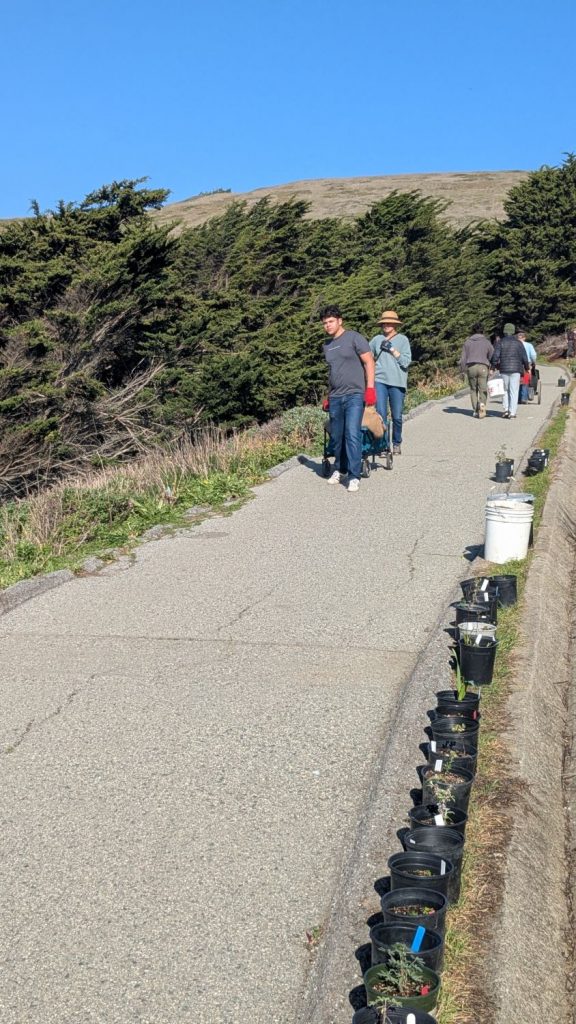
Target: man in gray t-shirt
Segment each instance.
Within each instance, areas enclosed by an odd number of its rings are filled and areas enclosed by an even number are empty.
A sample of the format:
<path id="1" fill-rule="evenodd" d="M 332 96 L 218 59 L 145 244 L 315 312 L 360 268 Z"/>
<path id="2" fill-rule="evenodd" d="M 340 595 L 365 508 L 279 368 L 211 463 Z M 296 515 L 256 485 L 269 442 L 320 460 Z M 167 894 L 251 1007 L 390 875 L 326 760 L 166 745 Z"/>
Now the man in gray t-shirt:
<path id="1" fill-rule="evenodd" d="M 361 427 L 364 405 L 376 405 L 376 394 L 374 386 L 375 365 L 373 356 L 366 338 L 357 332 L 344 329 L 340 308 L 330 305 L 321 311 L 320 317 L 329 339 L 323 346 L 324 355 L 329 367 L 329 388 L 330 434 L 335 451 L 334 470 L 329 480 L 332 484 L 340 482 L 342 475 L 348 472 L 348 491 L 355 492 L 359 489 L 362 459 L 362 436 Z"/>

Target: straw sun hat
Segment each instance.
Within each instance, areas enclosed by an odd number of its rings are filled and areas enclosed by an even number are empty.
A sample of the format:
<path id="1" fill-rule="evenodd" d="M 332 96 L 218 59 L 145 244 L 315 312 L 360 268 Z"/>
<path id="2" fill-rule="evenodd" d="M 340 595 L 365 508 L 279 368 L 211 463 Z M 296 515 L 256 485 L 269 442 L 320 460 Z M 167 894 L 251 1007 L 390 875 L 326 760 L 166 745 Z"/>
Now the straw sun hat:
<path id="1" fill-rule="evenodd" d="M 389 310 L 385 310 L 381 315 L 377 323 L 387 323 L 400 325 L 402 322 L 395 311 Z"/>

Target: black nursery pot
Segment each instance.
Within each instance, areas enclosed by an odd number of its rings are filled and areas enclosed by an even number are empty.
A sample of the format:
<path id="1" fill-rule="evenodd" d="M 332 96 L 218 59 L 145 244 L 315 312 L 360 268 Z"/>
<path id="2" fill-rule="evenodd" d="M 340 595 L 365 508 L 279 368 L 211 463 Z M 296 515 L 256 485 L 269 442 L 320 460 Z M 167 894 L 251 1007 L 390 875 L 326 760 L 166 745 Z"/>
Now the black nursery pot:
<path id="1" fill-rule="evenodd" d="M 438 809 L 437 805 L 422 805 L 411 808 L 408 813 L 408 817 L 412 830 L 420 829 L 425 830 L 443 830 L 447 828 L 459 832 L 464 838 L 468 817 L 466 813 L 458 809 L 449 809 L 448 816 L 443 825 L 438 823 Z"/>
<path id="2" fill-rule="evenodd" d="M 470 754 L 477 756 L 478 752 L 478 733 L 460 732 L 452 732 L 438 739 L 432 738 L 428 741 L 428 761 L 438 751 L 444 748 L 459 752 L 461 751 L 463 756 Z M 443 720 L 440 718 L 436 720 L 441 726 Z"/>
<path id="3" fill-rule="evenodd" d="M 442 690 L 436 692 L 438 706 L 446 704 L 448 702 L 452 702 L 462 707 L 462 705 L 479 709 L 481 693 L 473 693 L 469 691 L 465 693 L 464 697 L 460 700 L 456 690 Z"/>
<path id="4" fill-rule="evenodd" d="M 570 395 L 570 393 L 566 392 L 562 394 L 561 399 L 561 406 L 565 406 L 569 405 Z"/>
<path id="5" fill-rule="evenodd" d="M 412 830 L 405 834 L 402 840 L 405 850 L 420 850 L 435 853 L 450 860 L 454 867 L 454 872 L 449 885 L 448 895 L 451 902 L 455 902 L 460 895 L 462 862 L 464 847 L 464 836 L 454 829 L 446 828 L 419 828 Z M 434 970 L 438 969 L 431 964 Z"/>
<path id="6" fill-rule="evenodd" d="M 435 854 L 416 851 L 409 851 L 393 854 L 387 861 L 391 877 L 391 889 L 393 890 L 417 886 L 423 889 L 441 893 L 448 897 L 449 882 L 454 871 L 453 863 Z M 429 875 L 420 875 L 415 872 L 430 871 Z"/>
<path id="7" fill-rule="evenodd" d="M 465 621 L 487 622 L 496 624 L 496 619 L 492 619 L 493 606 L 491 601 L 482 603 L 476 603 L 463 601 L 455 604 L 456 618 L 456 626 Z"/>
<path id="8" fill-rule="evenodd" d="M 497 594 L 498 604 L 503 607 L 512 605 L 517 602 L 517 576 L 513 574 L 503 574 L 490 577 L 491 582 L 497 589 Z"/>
<path id="9" fill-rule="evenodd" d="M 491 593 L 495 596 L 495 588 L 491 587 L 489 577 L 483 577 L 479 576 L 466 579 L 460 583 L 465 601 L 472 603 L 478 603 L 478 597 L 482 602 L 484 599 L 484 595 Z"/>
<path id="10" fill-rule="evenodd" d="M 452 741 L 457 749 L 461 749 L 467 752 L 471 749 L 477 750 L 480 725 L 480 719 L 473 720 L 455 716 L 435 716 L 430 725 L 433 740 L 439 743 L 448 740 Z"/>
<path id="11" fill-rule="evenodd" d="M 447 767 L 446 772 L 436 771 L 434 766 L 426 765 L 422 773 L 422 804 L 429 805 L 438 802 L 446 803 L 447 807 L 457 808 L 467 813 L 472 784 L 474 780 L 473 774 L 465 769 Z M 440 795 L 434 793 L 434 786 L 439 788 L 440 793 L 446 796 L 445 800 L 440 800 Z M 456 777 L 456 779 L 442 779 L 446 773 Z"/>
<path id="12" fill-rule="evenodd" d="M 445 699 L 444 701 L 439 701 L 437 706 L 434 711 L 436 717 L 459 717 L 466 720 L 479 721 L 481 717 L 479 709 L 475 706 L 462 701 Z"/>
<path id="13" fill-rule="evenodd" d="M 507 482 L 513 474 L 514 470 L 514 464 L 513 460 L 504 460 L 496 462 L 494 478 L 496 482 Z"/>
<path id="14" fill-rule="evenodd" d="M 386 962 L 390 946 L 400 942 L 410 950 L 418 925 L 402 924 L 378 924 L 370 929 L 370 938 L 372 946 L 372 965 Z M 444 938 L 441 933 L 426 929 L 420 947 L 416 955 L 420 958 L 426 966 L 437 972 L 442 971 L 444 955 Z"/>
<path id="15" fill-rule="evenodd" d="M 413 886 L 388 892 L 381 897 L 381 907 L 384 924 L 401 924 L 408 923 L 414 926 L 422 925 L 426 929 L 444 934 L 445 926 L 445 915 L 448 902 L 445 894 L 418 886 Z M 429 908 L 430 913 L 419 913 L 415 912 L 421 907 Z M 399 914 L 394 911 L 400 908 L 405 912 Z M 406 913 L 406 910 L 414 912 Z"/>
<path id="16" fill-rule="evenodd" d="M 437 1024 L 436 1019 L 426 1012 L 414 1010 L 403 1007 L 390 1007 L 385 1014 L 382 1010 L 375 1006 L 360 1008 L 354 1014 L 352 1020 L 352 1024 L 406 1024 L 411 1013 L 410 1020 L 414 1020 L 414 1024 Z"/>
<path id="17" fill-rule="evenodd" d="M 498 641 L 481 639 L 480 644 L 465 644 L 461 638 L 459 642 L 459 663 L 462 676 L 467 684 L 478 686 L 488 685 L 492 682 L 496 652 Z"/>
<path id="18" fill-rule="evenodd" d="M 565 387 L 567 382 L 565 378 L 563 377 L 559 377 L 557 383 L 559 387 Z"/>
<path id="19" fill-rule="evenodd" d="M 433 751 L 429 743 L 428 748 L 428 764 L 438 770 L 439 762 L 441 763 L 443 770 L 447 770 L 445 766 L 449 763 L 451 767 L 458 768 L 463 768 L 468 771 L 474 776 L 476 772 L 477 764 L 477 752 L 467 753 L 458 750 L 451 746 L 438 748 L 438 744 L 435 745 L 437 749 Z"/>

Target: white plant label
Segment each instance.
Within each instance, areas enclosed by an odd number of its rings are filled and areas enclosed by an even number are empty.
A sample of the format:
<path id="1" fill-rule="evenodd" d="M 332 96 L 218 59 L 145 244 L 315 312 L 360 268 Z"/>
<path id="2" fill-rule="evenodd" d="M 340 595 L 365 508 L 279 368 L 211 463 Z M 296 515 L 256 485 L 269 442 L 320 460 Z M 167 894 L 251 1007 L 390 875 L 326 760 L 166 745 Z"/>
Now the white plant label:
<path id="1" fill-rule="evenodd" d="M 441 863 L 441 869 L 440 874 L 443 875 L 446 873 L 446 864 L 444 860 L 442 860 Z"/>
<path id="2" fill-rule="evenodd" d="M 481 590 L 484 591 L 487 589 L 489 583 L 489 579 L 485 578 L 481 586 Z"/>
<path id="3" fill-rule="evenodd" d="M 443 769 L 443 763 L 442 759 L 438 759 L 435 761 L 434 770 L 437 772 L 441 772 Z"/>
<path id="4" fill-rule="evenodd" d="M 413 1013 L 409 1013 L 406 1018 L 406 1024 L 416 1024 L 416 1018 L 414 1014 Z"/>
<path id="5" fill-rule="evenodd" d="M 444 826 L 445 822 L 444 823 L 444 818 L 442 814 L 438 814 L 434 816 L 434 821 L 437 827 L 438 826 Z"/>
<path id="6" fill-rule="evenodd" d="M 476 637 L 476 641 L 475 642 L 477 646 L 480 646 L 482 635 L 481 633 L 478 633 Z"/>
<path id="7" fill-rule="evenodd" d="M 430 746 L 431 752 L 435 753 L 437 749 L 436 741 L 434 740 L 433 739 L 430 743 Z"/>

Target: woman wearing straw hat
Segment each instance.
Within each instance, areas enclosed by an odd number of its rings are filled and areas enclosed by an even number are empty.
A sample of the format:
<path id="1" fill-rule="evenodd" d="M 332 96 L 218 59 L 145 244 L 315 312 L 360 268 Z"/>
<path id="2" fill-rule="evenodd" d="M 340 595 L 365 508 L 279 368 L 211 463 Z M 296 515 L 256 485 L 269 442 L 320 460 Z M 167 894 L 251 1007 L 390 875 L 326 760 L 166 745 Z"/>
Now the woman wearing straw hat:
<path id="1" fill-rule="evenodd" d="M 386 423 L 389 404 L 393 425 L 393 453 L 397 455 L 401 454 L 403 409 L 407 386 L 407 371 L 412 359 L 410 344 L 408 338 L 396 330 L 402 323 L 395 311 L 385 310 L 378 321 L 382 328 L 382 333 L 375 336 L 369 343 L 376 362 L 376 373 L 375 378 L 377 398 L 377 410 Z"/>

